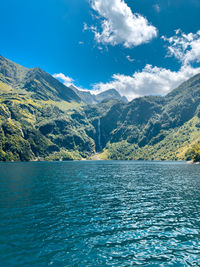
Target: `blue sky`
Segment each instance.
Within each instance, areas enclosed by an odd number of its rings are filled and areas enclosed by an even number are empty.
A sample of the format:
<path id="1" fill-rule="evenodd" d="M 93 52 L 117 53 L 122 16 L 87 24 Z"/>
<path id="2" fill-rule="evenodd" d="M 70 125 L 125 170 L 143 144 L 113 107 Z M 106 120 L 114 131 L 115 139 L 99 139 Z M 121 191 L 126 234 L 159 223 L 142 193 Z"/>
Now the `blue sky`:
<path id="1" fill-rule="evenodd" d="M 0 42 L 0 54 L 26 67 L 40 67 L 51 74 L 62 79 L 67 85 L 73 83 L 78 87 L 95 91 L 116 88 L 122 95 L 126 95 L 130 99 L 144 95 L 164 95 L 176 87 L 179 83 L 200 72 L 200 0 L 87 0 L 28 0 L 7 0 L 1 2 L 1 10 L 0 23 L 1 27 Z"/>

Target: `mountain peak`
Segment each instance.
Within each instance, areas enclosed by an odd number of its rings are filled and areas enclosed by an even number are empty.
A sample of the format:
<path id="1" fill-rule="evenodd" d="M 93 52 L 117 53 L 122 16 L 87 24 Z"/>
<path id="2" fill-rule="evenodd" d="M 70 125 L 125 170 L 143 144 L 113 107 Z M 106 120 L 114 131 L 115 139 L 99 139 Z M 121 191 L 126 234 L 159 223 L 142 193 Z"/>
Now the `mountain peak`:
<path id="1" fill-rule="evenodd" d="M 15 85 L 21 81 L 26 74 L 28 70 L 28 69 L 16 63 L 15 63 L 8 59 L 2 56 L 0 56 L 0 74 L 1 72 L 0 80 L 3 82 L 5 82 L 11 85 Z"/>
<path id="2" fill-rule="evenodd" d="M 104 100 L 114 99 L 121 100 L 124 102 L 128 102 L 127 98 L 124 96 L 122 97 L 118 91 L 116 89 L 112 88 L 113 89 L 109 89 L 100 93 L 96 95 L 97 100 L 100 102 Z"/>
<path id="3" fill-rule="evenodd" d="M 19 88 L 32 93 L 32 97 L 38 99 L 49 100 L 47 99 L 56 100 L 62 99 L 70 102 L 73 101 L 80 102 L 81 100 L 79 96 L 71 89 L 67 87 L 45 71 L 38 67 L 29 69 L 22 66 L 7 59 L 0 55 L 0 81 L 10 85 L 14 88 Z"/>

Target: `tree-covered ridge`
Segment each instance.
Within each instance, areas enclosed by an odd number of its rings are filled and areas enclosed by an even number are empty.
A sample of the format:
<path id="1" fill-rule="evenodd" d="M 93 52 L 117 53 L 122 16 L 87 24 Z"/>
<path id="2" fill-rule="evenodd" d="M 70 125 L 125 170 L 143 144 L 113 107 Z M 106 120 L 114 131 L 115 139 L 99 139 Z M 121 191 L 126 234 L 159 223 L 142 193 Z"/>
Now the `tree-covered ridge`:
<path id="1" fill-rule="evenodd" d="M 41 159 L 52 160 L 59 160 L 91 158 L 94 153 L 99 152 L 102 159 L 129 159 L 175 160 L 188 158 L 187 150 L 200 139 L 200 75 L 195 76 L 181 85 L 165 97 L 159 97 L 151 96 L 138 98 L 128 103 L 115 99 L 108 99 L 96 104 L 88 104 L 71 88 L 67 87 L 39 68 L 27 69 L 0 56 L 0 161 L 20 160 L 24 161 Z"/>

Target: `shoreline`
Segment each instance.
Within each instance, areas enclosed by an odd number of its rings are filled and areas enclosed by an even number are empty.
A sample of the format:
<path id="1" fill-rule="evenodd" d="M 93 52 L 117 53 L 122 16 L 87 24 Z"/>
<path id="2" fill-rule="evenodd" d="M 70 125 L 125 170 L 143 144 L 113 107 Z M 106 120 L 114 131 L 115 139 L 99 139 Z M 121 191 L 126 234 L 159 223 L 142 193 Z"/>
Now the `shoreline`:
<path id="1" fill-rule="evenodd" d="M 118 160 L 110 159 L 105 159 L 105 160 L 100 158 L 96 155 L 89 159 L 65 160 L 41 160 L 43 159 L 38 160 L 22 161 L 0 161 L 0 163 L 32 163 L 36 162 L 40 163 L 47 162 L 84 162 L 101 161 L 116 161 L 136 162 L 168 162 L 175 163 L 182 162 L 191 165 L 200 165 L 200 162 L 195 162 L 184 160 L 140 160 L 133 160 L 135 159 L 130 160 L 122 159 Z"/>

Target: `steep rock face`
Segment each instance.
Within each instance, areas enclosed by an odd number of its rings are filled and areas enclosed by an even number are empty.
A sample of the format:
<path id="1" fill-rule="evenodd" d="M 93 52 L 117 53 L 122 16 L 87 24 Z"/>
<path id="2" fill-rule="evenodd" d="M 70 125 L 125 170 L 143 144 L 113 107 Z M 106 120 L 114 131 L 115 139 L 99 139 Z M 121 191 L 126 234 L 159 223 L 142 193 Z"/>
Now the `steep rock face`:
<path id="1" fill-rule="evenodd" d="M 108 142 L 117 142 L 128 139 L 129 142 L 133 143 L 137 142 L 138 144 L 142 138 L 147 137 L 143 132 L 147 131 L 145 127 L 151 124 L 151 120 L 155 120 L 161 112 L 164 103 L 164 99 L 159 97 L 146 97 L 142 98 L 138 98 L 127 104 L 121 103 L 119 102 L 115 104 L 103 115 L 101 119 L 102 125 L 102 134 L 104 146 Z"/>

